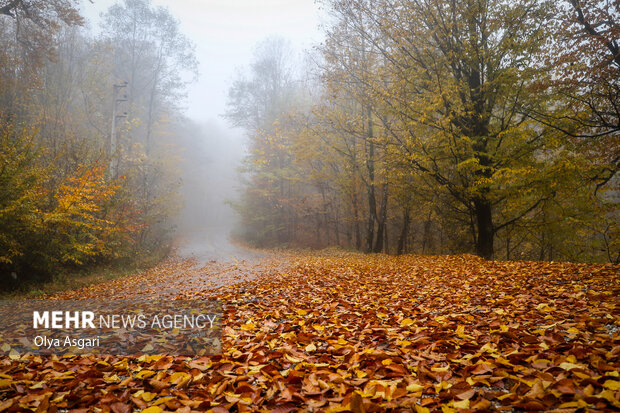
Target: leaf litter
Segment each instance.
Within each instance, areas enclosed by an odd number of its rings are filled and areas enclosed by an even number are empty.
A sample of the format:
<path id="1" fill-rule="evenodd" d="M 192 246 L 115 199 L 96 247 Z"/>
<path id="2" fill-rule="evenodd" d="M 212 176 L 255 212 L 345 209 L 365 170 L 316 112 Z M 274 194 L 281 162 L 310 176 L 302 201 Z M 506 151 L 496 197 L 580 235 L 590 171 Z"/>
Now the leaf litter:
<path id="1" fill-rule="evenodd" d="M 0 411 L 92 411 L 107 412 L 276 411 L 366 412 L 401 411 L 429 412 L 550 410 L 554 412 L 620 410 L 620 315 L 618 308 L 620 266 L 543 262 L 491 262 L 469 255 L 447 256 L 386 256 L 327 251 L 314 253 L 279 253 L 258 263 L 210 263 L 200 268 L 195 262 L 173 260 L 129 278 L 51 297 L 60 299 L 108 298 L 124 294 L 181 299 L 220 299 L 225 305 L 223 355 L 206 357 L 136 356 L 11 356 L 0 358 Z"/>

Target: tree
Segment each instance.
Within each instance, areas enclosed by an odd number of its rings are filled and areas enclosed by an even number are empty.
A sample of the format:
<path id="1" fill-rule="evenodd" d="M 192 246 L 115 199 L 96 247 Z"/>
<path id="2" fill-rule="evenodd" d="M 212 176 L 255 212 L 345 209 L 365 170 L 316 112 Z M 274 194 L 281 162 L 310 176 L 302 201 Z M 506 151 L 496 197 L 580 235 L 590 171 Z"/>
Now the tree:
<path id="1" fill-rule="evenodd" d="M 143 213 L 143 231 L 140 238 L 142 242 L 158 243 L 157 237 L 171 211 L 177 210 L 178 181 L 173 178 L 175 167 L 169 147 L 164 149 L 164 136 L 171 120 L 180 117 L 179 107 L 188 83 L 196 76 L 197 64 L 193 45 L 180 30 L 179 23 L 166 8 L 153 6 L 149 0 L 126 0 L 113 6 L 104 14 L 102 39 L 114 53 L 114 81 L 128 81 L 127 114 L 124 130 L 127 140 L 114 155 L 124 167 L 120 174 L 125 174 Z"/>
<path id="2" fill-rule="evenodd" d="M 172 106 L 176 105 L 182 97 L 187 83 L 196 75 L 197 65 L 193 44 L 181 33 L 178 22 L 165 7 L 152 7 L 150 0 L 126 0 L 122 3 L 114 5 L 105 13 L 103 22 L 104 38 L 114 50 L 115 62 L 114 73 L 116 79 L 128 81 L 129 116 L 144 116 L 145 126 L 143 141 L 147 155 L 150 151 L 153 127 L 165 105 Z"/>
<path id="3" fill-rule="evenodd" d="M 0 5 L 0 21 L 6 22 L 8 19 L 13 25 L 15 38 L 21 45 L 25 53 L 31 58 L 31 62 L 40 63 L 42 58 L 53 56 L 55 44 L 54 34 L 64 25 L 71 26 L 83 24 L 83 19 L 78 11 L 79 1 L 75 0 L 1 0 Z"/>
<path id="4" fill-rule="evenodd" d="M 575 147 L 576 152 L 588 151 L 595 167 L 590 178 L 595 184 L 596 191 L 609 184 L 620 169 L 620 80 L 620 0 L 565 0 L 557 4 L 557 18 L 552 26 L 554 35 L 547 49 L 547 60 L 553 74 L 552 82 L 548 82 L 548 92 L 560 95 L 561 103 L 552 110 L 530 114 L 539 121 L 557 128 L 565 134 L 567 143 Z"/>
<path id="5" fill-rule="evenodd" d="M 363 197 L 367 201 L 366 226 L 364 248 L 367 252 L 381 252 L 384 248 L 389 192 L 388 174 L 383 169 L 386 163 L 382 162 L 383 155 L 380 143 L 384 141 L 385 134 L 377 117 L 378 103 L 372 85 L 384 81 L 381 73 L 382 60 L 378 46 L 380 33 L 375 30 L 368 16 L 359 9 L 349 9 L 345 3 L 334 4 L 333 13 L 339 20 L 329 33 L 325 44 L 321 49 L 324 57 L 323 76 L 326 90 L 324 100 L 329 103 L 325 110 L 317 110 L 328 126 L 337 130 L 336 134 L 322 133 L 318 136 L 330 136 L 335 139 L 325 143 L 339 148 L 334 155 L 340 157 L 344 156 L 347 163 L 351 162 L 356 173 L 367 190 Z M 355 196 L 353 202 L 357 204 L 363 198 Z M 370 2 L 362 2 L 364 7 L 368 7 Z M 338 138 L 344 141 L 337 143 Z"/>
<path id="6" fill-rule="evenodd" d="M 80 25 L 84 22 L 77 10 L 78 0 L 1 0 L 0 5 L 0 42 L 2 46 L 0 50 L 0 109 L 4 116 L 23 117 L 28 115 L 29 96 L 41 85 L 38 71 L 45 61 L 54 58 L 57 41 L 56 34 L 63 27 Z"/>
<path id="7" fill-rule="evenodd" d="M 113 72 L 123 69 L 120 59 L 130 55 L 127 43 L 112 41 L 110 37 L 95 38 L 78 26 L 83 22 L 71 0 L 29 1 L 0 1 L 0 212 L 0 273 L 5 276 L 13 272 L 31 277 L 48 276 L 59 269 L 86 266 L 119 258 L 166 252 L 170 240 L 171 218 L 179 204 L 175 151 L 173 122 L 187 122 L 178 109 L 185 85 L 196 65 L 192 47 L 179 31 L 178 22 L 164 9 L 152 8 L 147 1 L 128 1 L 116 17 L 122 20 L 130 5 L 145 12 L 146 20 L 134 20 L 136 33 L 133 52 L 141 53 L 141 60 L 134 60 L 136 90 L 131 111 L 131 121 L 118 126 L 123 145 L 115 155 L 123 160 L 119 175 L 107 170 L 111 155 L 108 147 L 112 102 L 112 86 L 117 80 Z"/>
<path id="8" fill-rule="evenodd" d="M 542 71 L 536 61 L 545 33 L 540 21 L 546 20 L 547 4 L 526 0 L 513 2 L 497 1 L 390 1 L 369 3 L 363 1 L 333 2 L 334 8 L 375 46 L 386 60 L 389 82 L 375 81 L 369 85 L 382 106 L 378 114 L 403 156 L 413 170 L 431 180 L 439 191 L 447 193 L 461 207 L 471 223 L 477 254 L 489 258 L 493 256 L 494 237 L 498 231 L 524 216 L 550 195 L 544 193 L 532 198 L 530 203 L 502 222 L 496 222 L 498 210 L 508 197 L 527 180 L 512 186 L 500 176 L 527 167 L 535 167 L 537 160 L 535 154 L 548 143 L 546 130 L 534 126 L 523 113 L 547 105 L 534 86 L 534 81 Z M 361 14 L 366 15 L 365 22 L 372 22 L 371 29 L 365 29 L 360 21 L 351 17 Z"/>
<path id="9" fill-rule="evenodd" d="M 291 230 L 295 227 L 291 205 L 292 192 L 289 178 L 295 174 L 292 172 L 291 135 L 288 130 L 289 125 L 287 117 L 294 103 L 297 89 L 293 83 L 291 59 L 292 53 L 287 42 L 280 38 L 271 37 L 258 44 L 248 74 L 241 74 L 234 82 L 229 90 L 226 117 L 234 126 L 243 127 L 246 131 L 250 140 L 250 155 L 246 161 L 248 176 L 248 186 L 245 193 L 245 206 L 241 208 L 242 217 L 249 230 L 259 234 L 253 241 L 275 244 L 281 244 L 292 241 L 293 236 Z"/>
<path id="10" fill-rule="evenodd" d="M 286 71 L 278 71 L 280 59 L 257 59 L 253 68 L 270 67 L 266 72 L 255 70 L 248 76 L 238 79 L 231 89 L 229 119 L 249 132 L 252 152 L 246 167 L 250 177 L 240 208 L 254 242 L 263 245 L 293 241 L 305 246 L 341 245 L 370 252 L 475 253 L 486 258 L 568 259 L 573 260 L 618 260 L 617 196 L 613 174 L 618 135 L 606 128 L 604 145 L 585 146 L 596 137 L 580 140 L 577 135 L 605 128 L 587 124 L 597 115 L 572 96 L 574 84 L 561 76 L 563 70 L 586 70 L 586 66 L 563 67 L 564 63 L 552 64 L 549 55 L 562 33 L 553 23 L 560 14 L 556 2 L 543 0 L 324 0 L 331 17 L 325 43 L 318 48 L 321 55 L 311 73 L 319 75 L 319 86 L 311 89 L 314 95 L 306 102 L 294 88 L 289 100 Z M 613 52 L 616 43 L 604 41 L 602 49 Z M 599 94 L 595 103 L 602 105 L 612 97 Z M 614 108 L 608 105 L 604 109 L 612 120 Z M 606 20 L 596 28 L 617 26 Z M 591 16 L 583 10 L 582 26 Z M 614 87 L 618 80 L 612 76 L 606 81 Z M 595 185 L 606 186 L 597 196 Z M 600 84 L 598 90 L 614 90 Z"/>

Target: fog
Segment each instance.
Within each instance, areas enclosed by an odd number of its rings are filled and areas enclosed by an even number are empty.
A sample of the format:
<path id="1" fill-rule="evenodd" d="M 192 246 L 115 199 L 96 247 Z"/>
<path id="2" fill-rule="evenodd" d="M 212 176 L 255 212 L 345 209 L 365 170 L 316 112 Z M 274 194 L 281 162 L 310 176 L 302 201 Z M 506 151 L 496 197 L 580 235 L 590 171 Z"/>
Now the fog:
<path id="1" fill-rule="evenodd" d="M 321 41 L 321 12 L 313 0 L 179 0 L 173 1 L 153 0 L 152 5 L 165 7 L 180 23 L 181 31 L 194 44 L 199 66 L 198 77 L 191 82 L 183 108 L 184 114 L 191 120 L 191 124 L 182 126 L 184 138 L 178 144 L 180 150 L 184 204 L 178 220 L 178 247 L 181 255 L 194 254 L 206 259 L 214 259 L 222 255 L 238 255 L 242 253 L 228 242 L 229 235 L 235 224 L 236 216 L 230 205 L 237 197 L 240 177 L 238 169 L 246 150 L 244 131 L 231 127 L 222 116 L 226 110 L 228 90 L 233 80 L 250 62 L 257 43 L 268 37 L 276 36 L 286 39 L 296 53 L 302 53 Z M 97 33 L 101 14 L 118 1 L 112 0 L 84 0 L 81 10 L 91 31 Z"/>
<path id="2" fill-rule="evenodd" d="M 180 216 L 178 217 L 176 246 L 181 257 L 194 256 L 204 261 L 246 256 L 245 252 L 230 243 L 229 236 L 236 223 L 236 215 L 230 204 L 236 200 L 239 176 L 238 167 L 245 154 L 243 140 L 236 131 L 225 127 L 223 121 L 209 120 L 202 125 L 186 131 L 183 141 L 178 143 L 181 149 L 182 191 L 184 202 Z"/>

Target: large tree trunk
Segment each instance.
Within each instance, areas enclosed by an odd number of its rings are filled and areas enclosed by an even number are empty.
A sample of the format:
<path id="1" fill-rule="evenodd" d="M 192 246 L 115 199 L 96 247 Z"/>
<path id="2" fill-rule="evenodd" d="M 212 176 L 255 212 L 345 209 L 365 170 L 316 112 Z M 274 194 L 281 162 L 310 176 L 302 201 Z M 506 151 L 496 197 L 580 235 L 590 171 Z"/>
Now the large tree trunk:
<path id="1" fill-rule="evenodd" d="M 492 218 L 492 210 L 491 203 L 485 199 L 476 199 L 474 202 L 474 209 L 476 217 L 478 232 L 476 242 L 476 253 L 477 255 L 486 259 L 493 259 L 493 252 L 494 232 Z"/>

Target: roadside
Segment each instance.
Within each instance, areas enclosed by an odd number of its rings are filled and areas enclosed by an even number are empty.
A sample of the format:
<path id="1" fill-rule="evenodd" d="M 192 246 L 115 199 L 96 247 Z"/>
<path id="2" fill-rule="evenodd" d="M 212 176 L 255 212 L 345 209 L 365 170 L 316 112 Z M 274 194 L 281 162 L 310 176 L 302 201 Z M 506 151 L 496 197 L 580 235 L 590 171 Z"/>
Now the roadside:
<path id="1" fill-rule="evenodd" d="M 95 285 L 101 284 L 128 277 L 134 274 L 146 271 L 159 265 L 165 258 L 158 256 L 144 257 L 134 261 L 127 260 L 99 265 L 93 268 L 87 268 L 73 271 L 66 270 L 55 275 L 49 280 L 30 280 L 22 284 L 11 290 L 0 291 L 0 300 L 38 299 L 47 297 L 68 291 L 89 288 Z"/>
<path id="2" fill-rule="evenodd" d="M 126 261 L 104 265 L 91 269 L 72 272 L 68 271 L 58 274 L 48 281 L 30 282 L 14 290 L 0 293 L 0 299 L 5 300 L 30 299 L 50 299 L 123 298 L 127 297 L 170 298 L 179 294 L 197 290 L 210 289 L 249 280 L 257 276 L 265 262 L 271 261 L 274 257 L 265 252 L 242 247 L 230 242 L 226 233 L 222 232 L 198 232 L 180 237 L 176 240 L 173 252 L 167 257 L 155 256 L 142 258 L 134 262 Z"/>

